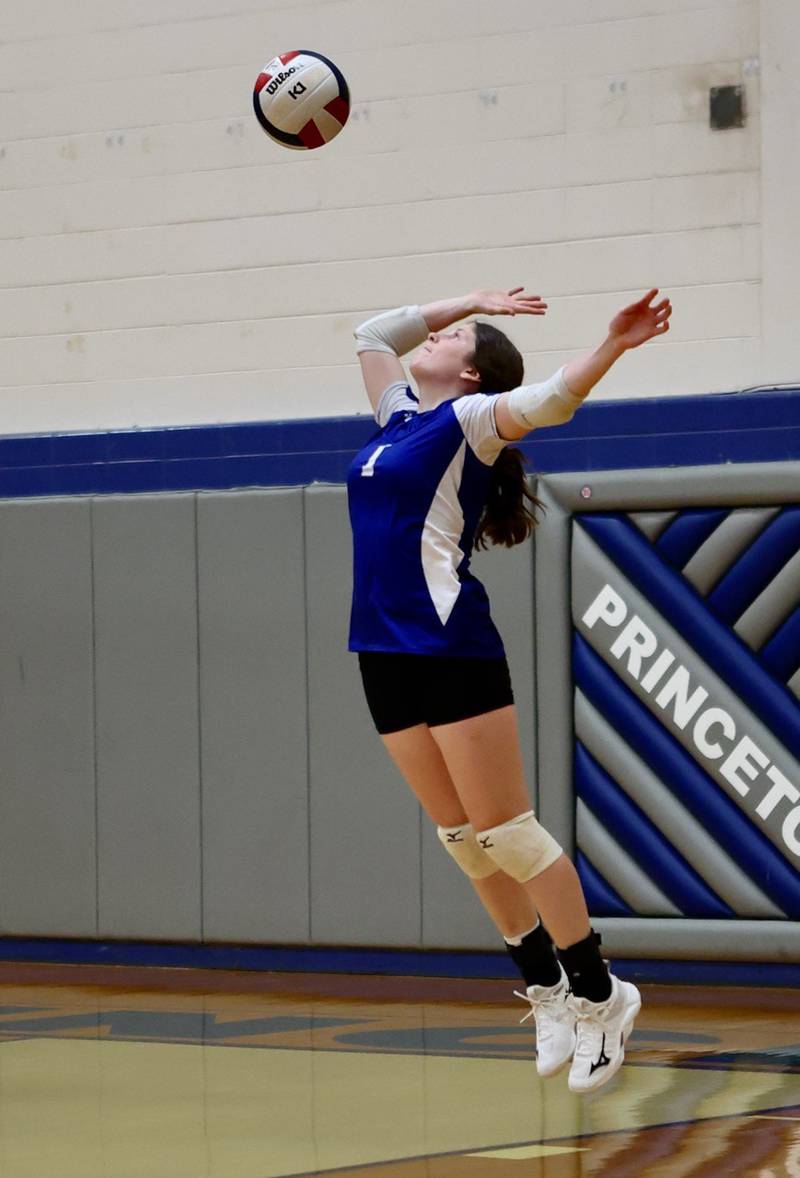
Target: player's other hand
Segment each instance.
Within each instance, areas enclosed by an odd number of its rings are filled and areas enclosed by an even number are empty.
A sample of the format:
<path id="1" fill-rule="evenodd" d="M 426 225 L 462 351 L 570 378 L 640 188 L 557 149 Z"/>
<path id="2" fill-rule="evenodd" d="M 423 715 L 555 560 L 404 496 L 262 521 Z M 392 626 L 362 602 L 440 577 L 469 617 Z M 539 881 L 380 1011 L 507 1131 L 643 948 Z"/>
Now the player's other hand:
<path id="1" fill-rule="evenodd" d="M 658 292 L 658 288 L 653 288 L 643 298 L 621 310 L 613 319 L 609 327 L 609 335 L 619 344 L 626 349 L 638 347 L 655 336 L 665 334 L 669 329 L 669 319 L 672 313 L 672 308 L 669 298 L 665 298 L 656 304 L 651 305 Z"/>
<path id="2" fill-rule="evenodd" d="M 525 294 L 523 286 L 506 291 L 479 290 L 472 292 L 471 298 L 474 309 L 474 313 L 492 315 L 544 315 L 547 309 L 547 305 L 540 296 Z"/>

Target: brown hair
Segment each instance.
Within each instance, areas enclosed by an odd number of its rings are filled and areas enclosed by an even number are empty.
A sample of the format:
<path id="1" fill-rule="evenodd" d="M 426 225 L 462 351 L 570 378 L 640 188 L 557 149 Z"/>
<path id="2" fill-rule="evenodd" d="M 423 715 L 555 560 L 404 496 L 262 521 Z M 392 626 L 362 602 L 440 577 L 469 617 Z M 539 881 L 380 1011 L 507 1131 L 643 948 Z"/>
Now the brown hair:
<path id="1" fill-rule="evenodd" d="M 487 548 L 489 543 L 511 547 L 526 540 L 538 522 L 536 512 L 545 507 L 530 491 L 527 484 L 525 457 L 519 449 L 505 447 L 495 461 L 486 504 L 475 534 L 474 543 L 477 549 Z M 476 345 L 472 363 L 481 377 L 480 391 L 499 393 L 521 386 L 523 376 L 523 360 L 518 350 L 505 334 L 487 323 L 475 322 Z"/>

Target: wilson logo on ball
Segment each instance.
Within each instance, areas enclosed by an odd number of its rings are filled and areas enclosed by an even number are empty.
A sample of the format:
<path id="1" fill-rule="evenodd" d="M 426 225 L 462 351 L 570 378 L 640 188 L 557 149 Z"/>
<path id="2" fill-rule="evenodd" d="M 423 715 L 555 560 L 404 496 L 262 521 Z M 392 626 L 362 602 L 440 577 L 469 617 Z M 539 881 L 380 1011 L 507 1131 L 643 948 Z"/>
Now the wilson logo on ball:
<path id="1" fill-rule="evenodd" d="M 347 122 L 350 110 L 349 89 L 343 76 L 335 64 L 320 54 L 310 50 L 297 50 L 277 56 L 266 64 L 256 80 L 253 97 L 255 114 L 263 130 L 276 142 L 291 149 L 308 150 L 317 148 L 332 140 Z M 291 78 L 291 85 L 285 85 Z"/>
<path id="2" fill-rule="evenodd" d="M 281 84 L 297 71 L 292 66 L 288 71 L 279 73 L 277 76 L 270 81 L 266 87 L 267 94 L 272 95 L 276 93 Z"/>

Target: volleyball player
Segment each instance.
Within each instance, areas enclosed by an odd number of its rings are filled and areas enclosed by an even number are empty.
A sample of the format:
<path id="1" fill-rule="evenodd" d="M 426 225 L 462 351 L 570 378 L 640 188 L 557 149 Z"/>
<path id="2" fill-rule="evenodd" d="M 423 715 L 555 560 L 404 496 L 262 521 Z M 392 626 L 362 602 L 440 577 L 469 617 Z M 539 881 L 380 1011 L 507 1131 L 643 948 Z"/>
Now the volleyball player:
<path id="1" fill-rule="evenodd" d="M 535 819 L 523 771 L 513 697 L 503 643 L 491 619 L 486 592 L 468 568 L 472 547 L 488 542 L 513 545 L 527 538 L 535 522 L 536 502 L 527 490 L 521 453 L 506 446 L 536 428 L 568 422 L 595 384 L 625 352 L 669 331 L 670 300 L 654 303 L 656 288 L 615 315 L 599 348 L 567 364 L 542 384 L 523 385 L 523 359 L 506 335 L 485 322 L 460 322 L 472 315 L 544 315 L 547 304 L 518 287 L 507 292 L 477 291 L 464 297 L 389 311 L 365 322 L 354 331 L 365 385 L 380 429 L 355 459 L 347 481 L 354 542 L 354 582 L 349 648 L 357 652 L 368 705 L 385 747 L 437 829 L 440 841 L 469 878 L 520 970 L 537 1027 L 537 1066 L 540 1076 L 554 1075 L 570 1062 L 569 1088 L 580 1093 L 599 1087 L 618 1070 L 641 999 L 635 986 L 610 975 L 590 923 L 577 871 L 554 839 Z M 399 357 L 419 347 L 409 367 L 419 394 L 412 393 Z"/>

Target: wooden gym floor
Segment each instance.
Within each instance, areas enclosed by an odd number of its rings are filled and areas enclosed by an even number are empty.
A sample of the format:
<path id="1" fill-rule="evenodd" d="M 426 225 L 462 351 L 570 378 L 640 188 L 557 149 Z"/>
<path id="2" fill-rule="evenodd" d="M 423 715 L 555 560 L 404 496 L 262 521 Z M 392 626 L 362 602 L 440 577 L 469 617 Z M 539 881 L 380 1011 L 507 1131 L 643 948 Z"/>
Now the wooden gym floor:
<path id="1" fill-rule="evenodd" d="M 573 1178 L 582 1175 L 800 1178 L 800 990 L 643 986 L 644 1005 L 619 1076 L 590 1098 L 570 1095 L 565 1074 L 543 1083 L 534 1072 L 532 1023 L 517 1024 L 525 1009 L 507 982 L 0 963 L 0 1175 L 4 1178 L 272 1178 L 335 1174 L 339 1178 Z"/>

